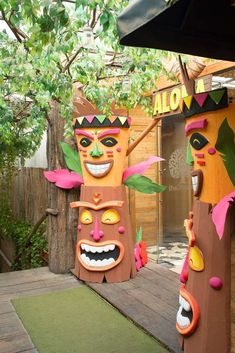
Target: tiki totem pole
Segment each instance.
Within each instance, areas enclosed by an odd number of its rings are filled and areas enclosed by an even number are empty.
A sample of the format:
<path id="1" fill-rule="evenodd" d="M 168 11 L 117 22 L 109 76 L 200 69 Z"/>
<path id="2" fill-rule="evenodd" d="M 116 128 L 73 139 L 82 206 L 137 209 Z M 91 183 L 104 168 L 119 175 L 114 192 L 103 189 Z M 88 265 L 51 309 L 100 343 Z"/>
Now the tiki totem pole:
<path id="1" fill-rule="evenodd" d="M 43 172 L 46 179 L 61 188 L 68 189 L 81 186 L 80 200 L 71 203 L 71 208 L 79 208 L 79 219 L 74 274 L 81 280 L 93 282 L 119 282 L 127 280 L 135 276 L 136 272 L 147 263 L 146 245 L 142 238 L 142 231 L 138 235 L 138 240 L 134 246 L 126 189 L 126 186 L 144 193 L 150 194 L 164 191 L 166 187 L 155 183 L 142 174 L 154 163 L 161 161 L 160 157 L 152 156 L 147 160 L 136 165 L 125 168 L 126 157 L 136 146 L 156 125 L 159 119 L 153 119 L 139 137 L 129 146 L 130 120 L 124 109 L 116 109 L 112 105 L 112 116 L 106 116 L 85 99 L 81 97 L 74 97 L 74 121 L 73 125 L 78 148 L 78 154 L 64 143 L 61 144 L 65 157 L 66 164 L 70 170 L 65 169 Z"/>
<path id="2" fill-rule="evenodd" d="M 185 227 L 189 242 L 188 254 L 184 264 L 180 278 L 181 282 L 179 305 L 176 327 L 180 335 L 181 346 L 185 353 L 228 353 L 235 352 L 235 285 L 234 281 L 235 265 L 234 261 L 235 227 L 235 143 L 234 139 L 235 125 L 235 104 L 229 104 L 226 88 L 198 94 L 193 91 L 193 82 L 188 79 L 186 67 L 183 69 L 183 77 L 189 96 L 183 99 L 182 106 L 182 111 L 186 119 L 185 134 L 189 141 L 187 160 L 193 166 L 192 177 L 192 183 L 194 198 L 193 210 L 190 214 L 189 219 L 185 220 Z"/>
<path id="3" fill-rule="evenodd" d="M 152 157 L 146 162 L 141 163 L 135 167 L 125 168 L 126 158 L 129 146 L 130 120 L 124 110 L 118 110 L 112 107 L 112 116 L 106 116 L 85 99 L 79 97 L 74 99 L 74 128 L 81 164 L 84 185 L 81 186 L 80 201 L 71 203 L 71 207 L 79 207 L 79 220 L 74 274 L 81 280 L 93 282 L 119 282 L 127 280 L 135 276 L 141 260 L 143 265 L 147 262 L 144 249 L 144 244 L 140 242 L 135 251 L 129 213 L 129 209 L 125 185 L 133 188 L 137 185 L 138 190 L 149 193 L 163 191 L 161 187 L 141 175 L 148 166 L 162 159 L 157 157 Z"/>

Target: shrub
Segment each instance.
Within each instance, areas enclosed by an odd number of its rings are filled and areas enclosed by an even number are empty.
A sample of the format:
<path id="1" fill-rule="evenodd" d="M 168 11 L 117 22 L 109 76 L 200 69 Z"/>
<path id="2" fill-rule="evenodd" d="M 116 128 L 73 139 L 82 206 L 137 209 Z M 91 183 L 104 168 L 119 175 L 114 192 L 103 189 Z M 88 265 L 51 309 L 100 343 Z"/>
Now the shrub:
<path id="1" fill-rule="evenodd" d="M 16 251 L 16 257 L 14 262 L 12 266 L 12 270 L 20 270 L 39 267 L 45 265 L 42 255 L 44 250 L 47 250 L 47 243 L 45 235 L 45 223 L 42 223 L 35 233 L 34 232 L 28 241 L 28 238 L 32 230 L 32 225 L 22 220 L 15 219 L 9 207 L 5 206 L 0 206 L 0 237 L 7 237 L 11 239 L 15 245 Z"/>

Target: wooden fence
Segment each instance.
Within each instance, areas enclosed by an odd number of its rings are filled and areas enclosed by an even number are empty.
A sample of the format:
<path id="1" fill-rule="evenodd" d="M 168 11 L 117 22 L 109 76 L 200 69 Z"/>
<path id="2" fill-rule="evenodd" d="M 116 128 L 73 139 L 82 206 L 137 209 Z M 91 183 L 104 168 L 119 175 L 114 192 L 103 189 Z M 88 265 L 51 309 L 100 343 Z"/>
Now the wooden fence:
<path id="1" fill-rule="evenodd" d="M 14 177 L 11 186 L 5 191 L 5 185 L 0 185 L 0 202 L 4 202 L 6 195 L 10 198 L 10 206 L 16 219 L 22 219 L 31 224 L 35 225 L 45 212 L 47 205 L 47 183 L 43 175 L 43 169 L 37 168 L 21 168 Z M 15 258 L 15 243 L 9 238 L 2 238 L 0 233 L 0 272 L 6 272 L 11 271 L 11 266 Z"/>
<path id="2" fill-rule="evenodd" d="M 45 210 L 47 207 L 47 182 L 43 175 L 43 169 L 39 168 L 22 168 L 17 174 L 14 178 L 10 198 L 11 196 L 11 201 L 12 209 L 13 213 L 16 218 L 23 219 L 33 225 L 38 221 L 45 212 Z"/>

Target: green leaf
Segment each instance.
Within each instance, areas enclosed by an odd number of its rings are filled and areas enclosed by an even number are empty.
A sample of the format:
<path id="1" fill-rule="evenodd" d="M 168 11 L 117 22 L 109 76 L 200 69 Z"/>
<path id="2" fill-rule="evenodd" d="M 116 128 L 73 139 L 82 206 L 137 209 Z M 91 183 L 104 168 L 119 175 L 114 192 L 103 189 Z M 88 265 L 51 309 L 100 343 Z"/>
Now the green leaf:
<path id="1" fill-rule="evenodd" d="M 191 147 L 189 141 L 188 142 L 186 156 L 186 163 L 190 166 L 192 166 L 194 163 L 194 159 L 191 151 Z"/>
<path id="2" fill-rule="evenodd" d="M 82 175 L 81 163 L 80 160 L 78 152 L 72 149 L 70 145 L 66 143 L 62 142 L 60 142 L 60 145 L 64 154 L 65 161 L 68 168 L 73 171 L 81 175 Z"/>
<path id="3" fill-rule="evenodd" d="M 136 243 L 140 243 L 138 242 L 142 241 L 143 231 L 142 232 L 142 227 L 140 226 L 138 230 L 136 232 Z"/>
<path id="4" fill-rule="evenodd" d="M 235 184 L 235 137 L 234 132 L 231 128 L 228 123 L 227 118 L 225 118 L 221 125 L 219 129 L 217 141 L 215 147 L 221 154 L 222 158 L 228 174 L 234 186 Z"/>
<path id="5" fill-rule="evenodd" d="M 163 185 L 160 185 L 155 183 L 150 179 L 146 177 L 139 174 L 134 174 L 126 179 L 124 183 L 127 187 L 138 191 L 144 193 L 149 194 L 156 193 L 154 192 L 159 193 L 165 191 L 167 187 Z"/>

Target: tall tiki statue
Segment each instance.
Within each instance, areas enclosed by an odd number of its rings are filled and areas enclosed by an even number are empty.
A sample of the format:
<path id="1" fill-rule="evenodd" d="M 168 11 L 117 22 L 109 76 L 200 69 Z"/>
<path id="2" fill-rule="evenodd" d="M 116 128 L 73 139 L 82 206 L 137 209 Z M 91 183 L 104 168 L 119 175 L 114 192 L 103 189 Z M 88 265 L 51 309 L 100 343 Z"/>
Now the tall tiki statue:
<path id="1" fill-rule="evenodd" d="M 142 175 L 148 166 L 161 159 L 157 157 L 152 157 L 147 161 L 136 166 L 125 169 L 126 157 L 129 146 L 130 120 L 125 111 L 112 107 L 112 115 L 106 116 L 85 99 L 77 97 L 74 102 L 74 128 L 80 159 L 84 184 L 81 188 L 80 201 L 71 203 L 71 207 L 79 207 L 79 219 L 75 266 L 75 274 L 80 280 L 95 282 L 119 282 L 127 280 L 136 275 L 136 260 L 137 252 L 134 252 L 133 236 L 131 227 L 128 202 L 124 184 L 141 191 L 149 193 L 163 191 L 161 187 Z"/>
<path id="2" fill-rule="evenodd" d="M 196 94 L 189 88 L 188 92 L 190 95 L 183 100 L 182 110 L 186 119 L 185 132 L 189 142 L 187 157 L 189 163 L 193 165 L 192 182 L 194 196 L 193 211 L 185 222 L 186 233 L 189 240 L 189 248 L 187 257 L 181 273 L 180 306 L 177 315 L 176 327 L 181 336 L 181 346 L 185 353 L 228 353 L 235 352 L 235 261 L 234 247 L 235 241 L 235 210 L 234 206 L 235 194 L 235 143 L 234 139 L 235 123 L 235 105 L 228 102 L 227 90 L 224 88 L 204 93 Z M 187 87 L 193 87 L 192 82 Z M 187 72 L 183 72 L 187 77 Z"/>

